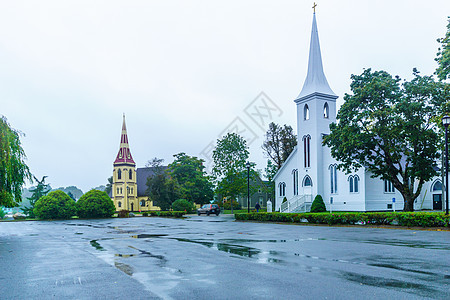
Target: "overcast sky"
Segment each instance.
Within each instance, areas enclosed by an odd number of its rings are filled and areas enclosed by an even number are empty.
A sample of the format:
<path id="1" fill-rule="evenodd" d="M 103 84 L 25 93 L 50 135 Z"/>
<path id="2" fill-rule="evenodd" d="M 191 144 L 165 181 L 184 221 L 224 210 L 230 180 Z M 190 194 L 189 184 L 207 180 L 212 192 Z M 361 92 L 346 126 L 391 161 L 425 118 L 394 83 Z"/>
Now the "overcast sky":
<path id="1" fill-rule="evenodd" d="M 46 175 L 52 187 L 76 185 L 84 191 L 107 182 L 107 178 L 112 175 L 112 165 L 119 148 L 122 118 L 125 112 L 131 152 L 139 168 L 153 157 L 164 158 L 166 163 L 172 162 L 172 155 L 181 152 L 207 159 L 202 153 L 208 153 L 211 145 L 222 133 L 234 128 L 249 133 L 251 158 L 261 170 L 266 162 L 261 149 L 265 129 L 258 126 L 269 120 L 296 128 L 296 107 L 293 101 L 300 91 L 306 75 L 312 17 L 312 1 L 287 0 L 273 1 L 254 0 L 200 1 L 195 0 L 143 1 L 14 1 L 0 0 L 0 114 L 6 116 L 11 126 L 26 134 L 22 141 L 32 173 L 39 177 Z M 444 36 L 450 8 L 450 1 L 323 1 L 318 1 L 316 13 L 325 74 L 331 87 L 339 97 L 338 104 L 342 104 L 343 95 L 349 92 L 350 74 L 359 74 L 366 68 L 381 69 L 404 78 L 411 78 L 412 68 L 416 67 L 424 74 L 432 74 L 436 68 L 437 38 Z M 250 111 L 263 101 L 274 110 L 264 120 L 256 118 Z M 264 100 L 257 98 L 262 91 Z"/>

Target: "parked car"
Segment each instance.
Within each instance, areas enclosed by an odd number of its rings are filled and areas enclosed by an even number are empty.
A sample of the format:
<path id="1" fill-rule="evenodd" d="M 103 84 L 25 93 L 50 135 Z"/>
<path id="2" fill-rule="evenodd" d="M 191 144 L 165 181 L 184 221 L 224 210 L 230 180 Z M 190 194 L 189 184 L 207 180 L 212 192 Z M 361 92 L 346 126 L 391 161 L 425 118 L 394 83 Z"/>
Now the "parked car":
<path id="1" fill-rule="evenodd" d="M 200 217 L 201 214 L 205 214 L 209 216 L 211 214 L 215 214 L 218 216 L 220 213 L 220 207 L 216 204 L 206 204 L 201 207 L 202 208 L 197 209 L 197 213 Z"/>

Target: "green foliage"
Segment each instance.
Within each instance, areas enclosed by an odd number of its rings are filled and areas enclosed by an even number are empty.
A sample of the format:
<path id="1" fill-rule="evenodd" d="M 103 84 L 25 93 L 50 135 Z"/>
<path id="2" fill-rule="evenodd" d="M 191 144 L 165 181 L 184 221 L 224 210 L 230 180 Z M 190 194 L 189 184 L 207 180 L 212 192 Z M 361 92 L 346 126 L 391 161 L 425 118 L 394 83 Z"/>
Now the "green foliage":
<path id="1" fill-rule="evenodd" d="M 438 63 L 438 67 L 435 73 L 436 73 L 439 79 L 441 80 L 445 80 L 450 77 L 450 17 L 448 17 L 447 31 L 444 37 L 437 40 L 440 44 L 440 48 L 438 50 L 437 56 L 435 59 Z"/>
<path id="2" fill-rule="evenodd" d="M 142 216 L 146 217 L 150 214 L 148 212 L 144 212 L 143 211 Z"/>
<path id="3" fill-rule="evenodd" d="M 181 218 L 187 212 L 183 211 L 149 211 L 148 214 L 153 217 L 168 217 Z"/>
<path id="4" fill-rule="evenodd" d="M 315 224 L 342 225 L 387 225 L 396 226 L 419 227 L 450 227 L 450 217 L 441 212 L 370 212 L 364 213 L 356 212 L 344 213 L 346 212 L 330 213 L 280 213 L 276 212 L 274 213 L 245 213 L 235 214 L 236 220 L 244 221 L 249 220 L 272 222 L 306 223 Z"/>
<path id="5" fill-rule="evenodd" d="M 129 216 L 130 211 L 123 209 L 119 211 L 118 212 L 118 217 L 121 218 L 128 218 Z"/>
<path id="6" fill-rule="evenodd" d="M 35 203 L 34 212 L 35 216 L 41 219 L 66 219 L 70 218 L 76 214 L 76 205 L 74 200 L 70 198 L 67 194 L 59 190 L 50 192 L 48 195 L 42 197 Z"/>
<path id="7" fill-rule="evenodd" d="M 265 187 L 263 191 L 269 195 L 269 199 L 273 199 L 275 195 L 275 183 L 273 179 L 278 170 L 276 165 L 269 159 L 267 162 L 267 165 L 265 169 L 265 176 L 269 182 L 268 185 L 264 185 Z"/>
<path id="8" fill-rule="evenodd" d="M 215 193 L 220 194 L 222 198 L 228 197 L 234 199 L 238 196 L 247 192 L 247 171 L 246 164 L 249 154 L 248 147 L 245 140 L 242 137 L 235 133 L 229 133 L 222 138 L 218 140 L 215 150 L 213 152 L 214 167 L 212 172 L 217 182 Z M 252 171 L 252 176 L 254 176 L 254 171 Z M 252 163 L 252 168 L 255 166 Z"/>
<path id="9" fill-rule="evenodd" d="M 449 91 L 445 91 L 444 84 L 437 82 L 430 76 L 419 76 L 418 72 L 414 69 L 414 78 L 410 81 L 403 81 L 398 77 L 394 78 L 385 71 L 373 71 L 367 69 L 360 75 L 351 75 L 352 81 L 351 85 L 352 95 L 346 94 L 344 98 L 345 102 L 340 109 L 337 118 L 337 122 L 330 125 L 331 133 L 324 137 L 324 144 L 330 147 L 332 156 L 339 162 L 339 169 L 348 172 L 364 167 L 371 172 L 372 176 L 391 181 L 396 189 L 402 194 L 405 204 L 404 211 L 410 211 L 414 209 L 414 201 L 420 194 L 423 184 L 437 174 L 436 162 L 439 157 L 440 141 L 436 125 L 436 114 L 440 112 L 443 104 L 449 97 Z"/>
<path id="10" fill-rule="evenodd" d="M 313 202 L 311 206 L 311 212 L 313 213 L 324 212 L 326 211 L 326 207 L 321 195 L 317 195 L 313 201 Z"/>
<path id="11" fill-rule="evenodd" d="M 49 184 L 45 184 L 45 178 L 48 176 L 43 176 L 41 180 L 40 181 L 34 176 L 33 175 L 34 181 L 38 183 L 37 184 L 36 186 L 30 189 L 31 195 L 31 197 L 28 197 L 29 202 L 30 206 L 25 207 L 22 209 L 24 213 L 28 215 L 31 218 L 35 218 L 34 212 L 34 208 L 37 201 L 43 196 L 44 196 L 49 192 L 50 192 L 51 188 Z"/>
<path id="12" fill-rule="evenodd" d="M 168 165 L 167 174 L 177 182 L 180 188 L 181 197 L 193 203 L 202 204 L 208 203 L 213 197 L 213 185 L 210 179 L 206 174 L 203 164 L 203 160 L 196 157 L 189 156 L 184 153 L 179 153 L 174 155 L 175 159 L 174 162 Z"/>
<path id="13" fill-rule="evenodd" d="M 147 194 L 149 198 L 153 201 L 153 204 L 161 208 L 161 210 L 169 210 L 172 204 L 175 200 L 180 198 L 181 193 L 179 184 L 176 180 L 168 176 L 168 174 L 164 171 L 164 167 L 162 165 L 163 159 L 154 158 L 146 165 L 151 166 L 154 170 L 154 174 L 151 177 L 147 178 Z"/>
<path id="14" fill-rule="evenodd" d="M 0 219 L 3 219 L 6 214 L 5 210 L 4 212 L 3 210 L 0 206 Z"/>
<path id="15" fill-rule="evenodd" d="M 269 128 L 265 135 L 265 140 L 263 143 L 262 147 L 265 153 L 271 160 L 276 166 L 276 170 L 280 169 L 282 165 L 286 160 L 294 149 L 297 144 L 297 137 L 294 132 L 291 126 L 287 125 L 282 126 L 272 122 L 269 124 Z"/>
<path id="16" fill-rule="evenodd" d="M 192 212 L 195 209 L 193 203 L 185 199 L 178 199 L 172 203 L 172 207 L 173 211 L 184 211 L 188 213 Z"/>
<path id="17" fill-rule="evenodd" d="M 115 211 L 115 207 L 113 202 L 106 192 L 95 190 L 91 190 L 82 196 L 76 203 L 77 213 L 80 218 L 104 218 L 111 217 Z"/>
<path id="18" fill-rule="evenodd" d="M 219 206 L 225 210 L 230 210 L 231 208 L 231 200 L 228 201 L 217 203 Z M 233 200 L 233 210 L 237 210 L 241 209 L 241 206 L 239 202 Z"/>
<path id="19" fill-rule="evenodd" d="M 285 197 L 284 196 L 282 203 L 283 203 L 287 202 L 287 198 Z"/>
<path id="20" fill-rule="evenodd" d="M 19 202 L 21 202 L 22 187 L 26 179 L 31 179 L 31 174 L 27 165 L 25 164 L 26 156 L 20 141 L 20 132 L 10 127 L 6 119 L 3 115 L 0 119 L 0 204 L 9 207 L 17 206 Z"/>

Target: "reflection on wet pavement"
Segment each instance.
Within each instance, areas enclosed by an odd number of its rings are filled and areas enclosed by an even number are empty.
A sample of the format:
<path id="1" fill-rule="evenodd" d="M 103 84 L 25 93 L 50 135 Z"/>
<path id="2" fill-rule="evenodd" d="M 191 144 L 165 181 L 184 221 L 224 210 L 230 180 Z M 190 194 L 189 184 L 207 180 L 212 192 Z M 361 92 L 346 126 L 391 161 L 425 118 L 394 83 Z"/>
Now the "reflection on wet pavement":
<path id="1" fill-rule="evenodd" d="M 114 263 L 115 267 L 123 272 L 128 275 L 131 276 L 133 275 L 133 268 L 130 266 L 126 264 L 119 262 L 115 261 Z"/>
<path id="2" fill-rule="evenodd" d="M 378 287 L 389 288 L 412 289 L 417 294 L 422 296 L 431 297 L 432 295 L 437 293 L 437 291 L 423 284 L 402 281 L 394 279 L 365 275 L 355 273 L 347 272 L 342 272 L 342 277 L 347 280 L 359 283 L 364 285 L 368 285 Z"/>
<path id="3" fill-rule="evenodd" d="M 154 290 L 161 290 L 157 294 L 165 298 L 171 286 L 175 286 L 183 280 L 190 280 L 181 269 L 169 268 L 175 261 L 167 261 L 173 256 L 164 247 L 171 246 L 185 248 L 197 254 L 197 250 L 184 246 L 180 246 L 170 241 L 200 245 L 210 249 L 229 254 L 229 258 L 260 264 L 271 264 L 275 267 L 279 266 L 306 272 L 314 272 L 323 276 L 338 278 L 363 285 L 403 291 L 426 297 L 437 295 L 438 289 L 423 283 L 428 281 L 447 286 L 450 275 L 437 274 L 435 265 L 431 271 L 420 260 L 412 261 L 410 266 L 405 260 L 390 261 L 385 257 L 368 256 L 359 253 L 353 257 L 336 257 L 320 251 L 309 251 L 306 249 L 321 249 L 322 245 L 328 247 L 337 243 L 360 245 L 365 244 L 438 250 L 450 250 L 449 243 L 438 243 L 401 239 L 386 238 L 378 239 L 347 235 L 342 236 L 330 235 L 324 237 L 308 234 L 287 236 L 257 232 L 241 228 L 233 232 L 225 230 L 222 225 L 211 226 L 207 223 L 230 222 L 226 220 L 210 220 L 204 219 L 187 219 L 182 222 L 204 222 L 208 225 L 199 224 L 192 230 L 193 223 L 188 226 L 176 222 L 173 227 L 160 223 L 146 223 L 141 226 L 133 226 L 127 225 L 102 227 L 115 229 L 107 233 L 109 237 L 90 240 L 90 245 L 97 250 L 106 252 L 109 259 L 104 259 L 118 269 Z M 141 267 L 147 258 L 154 258 L 150 261 L 152 275 L 170 278 L 170 284 L 153 283 L 154 277 L 148 277 L 149 270 Z M 101 241 L 110 239 L 128 241 L 129 245 L 125 246 L 120 242 L 121 249 L 116 249 L 116 244 L 106 243 L 101 246 Z M 370 270 L 379 276 L 369 275 L 359 270 Z M 196 261 L 197 257 L 190 257 L 186 259 Z M 83 224 L 79 226 L 94 227 L 89 224 Z M 124 233 L 135 234 L 126 236 Z M 398 278 L 393 272 L 398 272 Z M 81 231 L 74 234 L 83 234 Z M 284 238 L 277 239 L 278 235 Z"/>
<path id="4" fill-rule="evenodd" d="M 90 243 L 93 247 L 100 251 L 106 251 L 98 242 L 98 240 L 91 240 Z"/>

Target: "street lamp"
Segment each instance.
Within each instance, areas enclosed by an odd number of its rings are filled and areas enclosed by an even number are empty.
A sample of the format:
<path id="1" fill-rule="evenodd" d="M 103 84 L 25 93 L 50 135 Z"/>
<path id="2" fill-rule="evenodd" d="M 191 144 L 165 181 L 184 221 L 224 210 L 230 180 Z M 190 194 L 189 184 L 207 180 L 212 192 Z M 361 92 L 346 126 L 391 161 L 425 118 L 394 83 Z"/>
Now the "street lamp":
<path id="1" fill-rule="evenodd" d="M 250 167 L 250 163 L 248 162 L 246 163 L 247 171 L 247 203 L 248 213 L 250 213 L 250 202 L 249 187 L 249 183 Z"/>
<path id="2" fill-rule="evenodd" d="M 449 173 L 448 166 L 448 127 L 450 123 L 450 117 L 447 115 L 446 115 L 442 118 L 442 122 L 445 128 L 445 170 L 446 180 L 445 184 L 446 194 L 445 198 L 446 202 L 446 215 L 450 214 L 449 213 L 448 196 L 448 171 Z"/>

